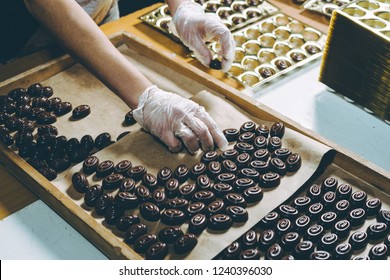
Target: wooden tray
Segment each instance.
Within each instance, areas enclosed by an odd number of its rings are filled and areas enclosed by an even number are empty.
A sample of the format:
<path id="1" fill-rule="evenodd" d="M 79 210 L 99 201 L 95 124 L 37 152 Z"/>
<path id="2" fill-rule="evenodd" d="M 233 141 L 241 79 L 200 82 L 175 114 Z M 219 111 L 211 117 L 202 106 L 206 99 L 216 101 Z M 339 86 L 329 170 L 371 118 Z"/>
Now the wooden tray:
<path id="1" fill-rule="evenodd" d="M 330 160 L 326 169 L 321 171 L 325 174 L 332 174 L 332 170 L 337 170 L 341 178 L 352 178 L 351 181 L 355 182 L 364 190 L 377 197 L 385 198 L 389 203 L 390 187 L 390 173 L 381 169 L 338 146 L 267 107 L 260 104 L 255 100 L 198 69 L 184 62 L 182 58 L 173 56 L 171 52 L 157 51 L 154 46 L 126 33 L 119 33 L 112 38 L 112 42 L 117 46 L 124 44 L 130 49 L 179 73 L 184 77 L 191 79 L 220 94 L 237 105 L 256 118 L 272 122 L 281 121 L 288 127 L 319 142 L 331 147 L 336 151 Z M 68 197 L 40 174 L 10 149 L 2 145 L 0 152 L 0 160 L 14 175 L 47 204 L 52 208 L 111 259 L 140 259 L 141 257 L 128 246 L 116 238 L 112 238 L 112 234 L 103 228 L 98 223 L 90 222 L 90 215 L 83 211 Z M 26 87 L 35 82 L 41 82 L 62 72 L 76 64 L 74 60 L 68 56 L 63 56 L 8 80 L 0 84 L 0 93 L 4 95 L 14 88 L 19 87 Z"/>

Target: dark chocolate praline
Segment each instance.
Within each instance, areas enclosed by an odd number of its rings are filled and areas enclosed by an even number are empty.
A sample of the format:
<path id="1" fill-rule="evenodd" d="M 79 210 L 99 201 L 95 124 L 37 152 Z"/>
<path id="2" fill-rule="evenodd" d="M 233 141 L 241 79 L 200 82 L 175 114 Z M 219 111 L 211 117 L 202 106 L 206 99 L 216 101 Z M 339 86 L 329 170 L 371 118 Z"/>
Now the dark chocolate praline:
<path id="1" fill-rule="evenodd" d="M 333 225 L 332 232 L 334 233 L 338 236 L 340 240 L 344 240 L 345 239 L 349 236 L 351 229 L 351 225 L 349 221 L 344 219 L 345 220 L 340 220 Z"/>
<path id="2" fill-rule="evenodd" d="M 284 176 L 286 174 L 287 170 L 286 164 L 280 159 L 278 158 L 271 158 L 270 162 L 269 160 L 269 165 L 270 171 L 279 174 L 280 176 Z"/>
<path id="3" fill-rule="evenodd" d="M 195 184 L 197 189 L 202 190 L 206 190 L 210 189 L 212 185 L 211 181 L 207 175 L 201 175 L 196 179 Z"/>
<path id="4" fill-rule="evenodd" d="M 184 212 L 180 210 L 176 209 L 164 209 L 161 213 L 161 222 L 167 225 L 175 226 L 176 225 L 180 225 L 184 223 L 186 219 L 186 216 Z"/>
<path id="5" fill-rule="evenodd" d="M 207 169 L 206 173 L 209 178 L 213 180 L 222 172 L 222 167 L 220 162 L 216 161 L 212 161 L 207 165 Z"/>
<path id="6" fill-rule="evenodd" d="M 336 213 L 332 211 L 329 211 L 322 214 L 318 223 L 324 227 L 324 229 L 330 229 L 333 227 L 337 220 L 337 215 Z"/>
<path id="7" fill-rule="evenodd" d="M 157 179 L 154 175 L 149 173 L 145 173 L 142 178 L 142 184 L 148 188 L 148 189 L 152 191 L 157 189 L 158 188 Z"/>
<path id="8" fill-rule="evenodd" d="M 280 176 L 279 174 L 271 172 L 269 172 L 260 176 L 259 186 L 264 189 L 271 189 L 276 187 L 280 185 L 280 180 L 281 182 Z"/>
<path id="9" fill-rule="evenodd" d="M 235 149 L 228 149 L 224 151 L 223 151 L 221 155 L 220 154 L 221 161 L 222 159 L 226 160 L 230 160 L 234 162 L 236 158 L 239 154 L 239 152 Z"/>
<path id="10" fill-rule="evenodd" d="M 57 104 L 56 104 L 54 108 L 54 112 L 56 116 L 62 116 L 72 111 L 72 104 L 69 102 L 61 102 Z"/>
<path id="11" fill-rule="evenodd" d="M 301 156 L 300 155 L 296 153 L 292 153 L 287 159 L 286 162 L 286 166 L 287 172 L 297 172 L 301 166 L 302 162 Z"/>
<path id="12" fill-rule="evenodd" d="M 378 222 L 382 222 L 386 224 L 389 228 L 390 226 L 390 211 L 386 209 L 381 209 L 378 213 L 376 217 L 376 218 Z"/>
<path id="13" fill-rule="evenodd" d="M 52 124 L 56 122 L 57 120 L 57 119 L 56 115 L 52 112 L 45 112 L 47 111 L 39 113 L 36 120 L 38 124 L 43 125 L 48 124 Z"/>
<path id="14" fill-rule="evenodd" d="M 306 212 L 308 208 L 311 203 L 311 199 L 307 196 L 302 196 L 295 198 L 292 203 L 292 206 L 296 208 L 300 213 L 302 212 Z"/>
<path id="15" fill-rule="evenodd" d="M 49 99 L 48 99 L 46 103 L 45 104 L 45 109 L 48 111 L 54 111 L 55 106 L 61 102 L 63 101 L 58 97 L 53 97 Z"/>
<path id="16" fill-rule="evenodd" d="M 227 173 L 236 173 L 238 169 L 236 164 L 231 160 L 223 160 L 221 164 L 222 172 Z"/>
<path id="17" fill-rule="evenodd" d="M 207 151 L 209 152 L 205 152 L 201 157 L 201 162 L 207 165 L 208 164 L 213 161 L 218 161 L 219 156 L 217 152 L 215 151 Z"/>
<path id="18" fill-rule="evenodd" d="M 119 187 L 119 190 L 125 192 L 134 193 L 135 188 L 136 184 L 134 180 L 130 178 L 124 178 L 122 182 Z"/>
<path id="19" fill-rule="evenodd" d="M 238 178 L 245 178 L 252 179 L 254 182 L 258 182 L 260 175 L 257 171 L 251 168 L 242 168 L 237 174 Z"/>
<path id="20" fill-rule="evenodd" d="M 96 149 L 100 150 L 106 147 L 111 144 L 111 137 L 110 133 L 106 132 L 100 134 L 95 138 L 94 143 L 94 145 Z"/>
<path id="21" fill-rule="evenodd" d="M 306 240 L 309 240 L 315 243 L 320 239 L 324 231 L 324 229 L 321 225 L 315 224 L 311 226 L 307 229 L 307 230 L 304 236 L 305 241 Z"/>
<path id="22" fill-rule="evenodd" d="M 311 222 L 310 218 L 306 215 L 300 215 L 295 221 L 293 225 L 294 230 L 300 234 L 303 234 L 309 227 Z"/>
<path id="23" fill-rule="evenodd" d="M 155 189 L 151 195 L 151 202 L 157 205 L 160 209 L 164 209 L 166 204 L 167 198 L 163 189 Z"/>
<path id="24" fill-rule="evenodd" d="M 339 240 L 338 236 L 334 233 L 327 233 L 321 237 L 319 242 L 316 247 L 320 250 L 330 251 L 329 252 L 333 251 L 336 246 L 337 245 Z"/>
<path id="25" fill-rule="evenodd" d="M 252 160 L 255 160 L 267 162 L 269 157 L 270 157 L 270 154 L 267 149 L 259 149 L 254 152 L 252 156 Z"/>
<path id="26" fill-rule="evenodd" d="M 215 183 L 211 188 L 214 193 L 217 196 L 215 197 L 221 198 L 225 195 L 229 193 L 233 192 L 233 187 L 231 185 L 224 183 Z"/>
<path id="27" fill-rule="evenodd" d="M 132 164 L 130 160 L 121 160 L 121 161 L 117 163 L 114 167 L 115 172 L 121 174 L 125 176 L 127 171 L 132 167 Z"/>
<path id="28" fill-rule="evenodd" d="M 297 209 L 292 206 L 284 204 L 283 204 L 278 207 L 278 211 L 280 214 L 282 218 L 287 218 L 293 220 L 297 218 L 299 213 Z"/>
<path id="29" fill-rule="evenodd" d="M 75 172 L 72 176 L 72 182 L 73 186 L 77 192 L 81 193 L 85 193 L 87 190 L 89 186 L 89 184 L 88 180 L 84 174 L 80 172 Z"/>
<path id="30" fill-rule="evenodd" d="M 177 179 L 171 178 L 165 183 L 165 188 L 164 188 L 166 195 L 168 198 L 172 198 L 176 197 L 179 191 L 179 185 L 180 185 Z"/>
<path id="31" fill-rule="evenodd" d="M 243 142 L 251 144 L 254 144 L 255 137 L 256 139 L 255 133 L 251 132 L 245 132 L 241 134 L 240 134 L 237 141 L 239 142 Z M 265 141 L 266 143 L 266 138 Z M 258 148 L 259 150 L 259 147 Z"/>
<path id="32" fill-rule="evenodd" d="M 225 213 L 225 207 L 226 209 L 225 203 L 221 200 L 216 200 L 212 202 L 207 206 L 206 216 L 208 217 L 212 216 L 216 214 Z"/>
<path id="33" fill-rule="evenodd" d="M 334 211 L 340 219 L 346 217 L 350 210 L 350 204 L 348 200 L 343 199 L 338 201 L 337 202 L 334 207 Z"/>
<path id="34" fill-rule="evenodd" d="M 267 229 L 260 234 L 258 242 L 258 247 L 261 251 L 266 252 L 271 245 L 274 244 L 277 239 L 277 235 L 274 230 L 270 229 Z"/>
<path id="35" fill-rule="evenodd" d="M 239 255 L 241 252 L 241 246 L 240 242 L 235 241 L 225 248 L 222 253 L 222 258 L 225 259 L 229 260 L 238 259 Z"/>
<path id="36" fill-rule="evenodd" d="M 284 254 L 284 251 L 282 247 L 277 243 L 276 243 L 269 247 L 265 255 L 265 260 L 281 260 Z"/>
<path id="37" fill-rule="evenodd" d="M 251 144 L 243 142 L 238 142 L 234 145 L 234 149 L 238 151 L 240 153 L 248 153 L 250 155 L 254 153 L 255 149 L 255 147 Z"/>
<path id="38" fill-rule="evenodd" d="M 81 119 L 86 117 L 91 113 L 91 109 L 89 105 L 83 104 L 85 105 L 80 105 L 74 108 L 72 112 L 72 117 L 75 119 Z"/>
<path id="39" fill-rule="evenodd" d="M 99 178 L 103 178 L 107 176 L 112 173 L 113 173 L 114 169 L 114 162 L 110 160 L 106 160 L 104 161 L 99 163 L 96 170 L 96 176 Z"/>
<path id="40" fill-rule="evenodd" d="M 141 236 L 147 233 L 147 227 L 145 224 L 141 223 L 136 223 L 138 224 L 133 224 L 126 232 L 124 240 L 126 244 L 134 244 L 137 239 Z"/>
<path id="41" fill-rule="evenodd" d="M 281 237 L 286 233 L 292 230 L 292 224 L 290 220 L 286 218 L 284 218 L 279 220 L 278 220 L 277 224 L 276 222 L 275 232 L 279 238 L 280 237 Z"/>
<path id="42" fill-rule="evenodd" d="M 357 208 L 352 210 L 351 210 L 348 215 L 347 218 L 351 223 L 352 228 L 356 228 L 361 226 L 363 225 L 365 221 L 367 216 L 365 210 L 362 208 Z"/>
<path id="43" fill-rule="evenodd" d="M 183 183 L 189 178 L 189 170 L 188 166 L 184 164 L 180 164 L 175 168 L 173 176 L 182 184 Z"/>
<path id="44" fill-rule="evenodd" d="M 335 192 L 338 185 L 338 180 L 336 178 L 332 177 L 328 177 L 323 181 L 321 185 L 323 193 L 325 193 L 329 191 Z"/>
<path id="45" fill-rule="evenodd" d="M 162 242 L 155 242 L 149 247 L 145 255 L 145 259 L 148 260 L 162 260 L 167 256 L 168 252 L 168 247 L 166 243 Z"/>
<path id="46" fill-rule="evenodd" d="M 178 191 L 178 197 L 180 197 L 189 200 L 193 197 L 194 193 L 197 191 L 196 186 L 195 184 L 189 183 L 191 184 L 186 184 L 179 186 Z"/>
<path id="47" fill-rule="evenodd" d="M 211 59 L 209 66 L 211 69 L 220 70 L 222 69 L 222 65 L 221 61 L 217 59 L 213 59 L 212 61 Z"/>
<path id="48" fill-rule="evenodd" d="M 141 216 L 146 220 L 151 221 L 158 221 L 160 218 L 160 210 L 158 206 L 150 202 L 145 202 L 141 204 L 139 209 L 140 211 Z"/>
<path id="49" fill-rule="evenodd" d="M 260 251 L 256 248 L 251 248 L 249 249 L 243 250 L 239 255 L 239 259 L 242 260 L 259 260 L 260 258 Z"/>
<path id="50" fill-rule="evenodd" d="M 195 164 L 191 167 L 189 175 L 190 179 L 194 181 L 201 175 L 205 174 L 207 169 L 205 164 L 201 162 Z"/>
<path id="51" fill-rule="evenodd" d="M 280 216 L 277 212 L 273 211 L 271 212 L 270 212 L 260 220 L 259 227 L 262 229 L 271 229 L 275 227 L 277 222 L 280 218 Z"/>
<path id="52" fill-rule="evenodd" d="M 250 203 L 256 203 L 262 200 L 263 196 L 263 190 L 258 186 L 255 186 L 245 189 L 242 195 L 247 202 Z"/>
<path id="53" fill-rule="evenodd" d="M 317 251 L 314 251 L 314 252 L 310 254 L 310 260 L 331 260 L 332 258 L 332 254 L 327 251 L 321 250 Z"/>
<path id="54" fill-rule="evenodd" d="M 55 171 L 59 173 L 64 171 L 71 167 L 71 162 L 66 158 L 57 158 L 50 161 L 50 166 L 55 169 Z"/>
<path id="55" fill-rule="evenodd" d="M 271 127 L 269 132 L 271 137 L 276 136 L 280 138 L 282 138 L 284 135 L 285 131 L 285 127 L 283 123 L 281 122 L 275 122 Z"/>
<path id="56" fill-rule="evenodd" d="M 342 199 L 349 200 L 350 198 L 350 196 L 352 192 L 352 187 L 348 184 L 345 183 L 340 185 L 336 188 L 336 196 L 338 200 L 344 200 Z"/>
<path id="57" fill-rule="evenodd" d="M 134 190 L 134 193 L 137 197 L 140 202 L 145 202 L 150 200 L 151 195 L 149 189 L 142 185 L 138 185 Z"/>
<path id="58" fill-rule="evenodd" d="M 169 199 L 167 202 L 166 207 L 169 208 L 178 209 L 182 211 L 185 211 L 189 204 L 189 201 L 187 199 L 181 198 L 175 197 L 177 198 Z"/>
<path id="59" fill-rule="evenodd" d="M 321 197 L 322 190 L 320 185 L 316 184 L 312 184 L 309 188 L 306 194 L 313 202 L 319 202 L 322 196 Z"/>
<path id="60" fill-rule="evenodd" d="M 248 122 L 243 123 L 241 127 L 240 128 L 240 132 L 241 134 L 245 132 L 254 132 L 256 128 L 256 124 L 255 123 L 251 121 L 246 121 Z"/>
<path id="61" fill-rule="evenodd" d="M 206 229 L 208 221 L 206 215 L 202 214 L 203 213 L 198 213 L 191 218 L 189 222 L 188 231 L 191 233 L 198 235 L 200 234 Z"/>
<path id="62" fill-rule="evenodd" d="M 337 245 L 332 253 L 333 258 L 336 260 L 348 260 L 351 258 L 352 254 L 352 246 L 348 243 L 342 243 Z"/>
<path id="63" fill-rule="evenodd" d="M 112 204 L 114 200 L 111 194 L 107 193 L 104 193 L 96 199 L 95 206 L 95 213 L 99 216 L 104 216 L 104 215 L 106 211 Z"/>
<path id="64" fill-rule="evenodd" d="M 189 233 L 181 236 L 175 241 L 173 248 L 175 253 L 178 254 L 182 254 L 187 253 L 193 250 L 197 244 L 198 242 L 197 236 L 191 233 Z"/>
<path id="65" fill-rule="evenodd" d="M 124 215 L 116 222 L 115 227 L 120 231 L 126 232 L 132 225 L 141 223 L 140 222 L 140 220 L 138 216 L 136 215 Z"/>
<path id="66" fill-rule="evenodd" d="M 238 178 L 237 177 L 235 174 L 229 173 L 222 173 L 218 175 L 215 181 L 215 183 L 224 183 L 232 186 L 234 181 Z"/>
<path id="67" fill-rule="evenodd" d="M 348 242 L 351 244 L 353 252 L 354 251 L 359 251 L 365 248 L 367 248 L 366 247 L 368 243 L 368 236 L 366 232 L 362 231 L 356 231 L 350 236 Z"/>
<path id="68" fill-rule="evenodd" d="M 310 255 L 314 252 L 315 246 L 311 241 L 305 240 L 296 245 L 294 251 L 293 250 L 293 255 L 296 259 L 301 260 L 305 260 L 309 259 Z"/>
<path id="69" fill-rule="evenodd" d="M 364 207 L 367 200 L 367 193 L 363 191 L 356 191 L 352 193 L 350 199 L 352 209 L 353 208 L 362 208 Z"/>
<path id="70" fill-rule="evenodd" d="M 45 168 L 38 169 L 38 170 L 47 180 L 52 181 L 57 178 L 57 173 L 54 168 L 48 167 L 43 167 Z"/>
<path id="71" fill-rule="evenodd" d="M 368 236 L 369 242 L 377 242 L 377 241 L 385 238 L 388 233 L 388 228 L 386 224 L 384 223 L 373 223 L 369 225 L 366 230 Z"/>
<path id="72" fill-rule="evenodd" d="M 158 183 L 160 186 L 164 186 L 167 182 L 167 181 L 173 177 L 173 170 L 168 167 L 163 167 L 158 171 L 157 175 L 157 179 Z"/>
<path id="73" fill-rule="evenodd" d="M 232 218 L 229 216 L 225 214 L 219 213 L 221 214 L 216 214 L 211 216 L 208 220 L 207 227 L 212 230 L 220 231 L 224 231 L 229 229 L 232 226 L 233 222 Z"/>
<path id="74" fill-rule="evenodd" d="M 248 188 L 255 186 L 256 184 L 253 179 L 245 177 L 246 178 L 238 178 L 238 179 L 234 181 L 233 186 L 234 191 L 238 193 L 242 193 L 244 191 Z"/>
<path id="75" fill-rule="evenodd" d="M 147 170 L 144 166 L 138 165 L 130 168 L 126 173 L 126 177 L 132 178 L 133 180 L 137 182 L 140 181 L 147 172 Z"/>
<path id="76" fill-rule="evenodd" d="M 139 201 L 137 196 L 134 194 L 127 192 L 123 192 L 121 191 L 116 194 L 115 199 L 114 199 L 117 206 L 122 208 L 126 210 L 135 208 L 139 205 Z"/>
<path id="77" fill-rule="evenodd" d="M 245 223 L 248 219 L 248 213 L 246 209 L 240 206 L 229 206 L 227 207 L 226 208 L 226 214 L 230 216 L 232 219 L 234 223 Z"/>
<path id="78" fill-rule="evenodd" d="M 265 136 L 263 137 L 268 138 L 269 134 L 269 127 L 267 125 L 263 124 L 256 127 L 255 132 L 255 134 L 258 136 Z"/>
<path id="79" fill-rule="evenodd" d="M 247 204 L 245 200 L 242 195 L 235 193 L 227 193 L 223 198 L 223 200 L 226 206 L 236 205 L 241 207 L 246 208 Z"/>
<path id="80" fill-rule="evenodd" d="M 120 188 L 119 187 L 124 179 L 123 175 L 116 173 L 111 173 L 113 174 L 108 175 L 103 179 L 102 184 L 102 188 L 106 190 L 116 190 L 114 189 Z"/>
<path id="81" fill-rule="evenodd" d="M 268 161 L 267 161 L 253 160 L 255 161 L 251 161 L 248 165 L 248 169 L 249 168 L 256 170 L 259 174 L 260 175 L 262 175 L 269 172 L 270 171 L 270 167 Z"/>
<path id="82" fill-rule="evenodd" d="M 198 214 L 205 214 L 207 209 L 205 204 L 203 202 L 197 201 L 198 202 L 194 202 L 190 204 L 189 204 L 185 211 L 187 218 L 191 219 L 194 216 Z"/>
<path id="83" fill-rule="evenodd" d="M 286 251 L 290 251 L 294 249 L 297 244 L 301 241 L 301 237 L 299 233 L 295 232 L 288 232 L 284 234 L 281 239 L 281 247 Z"/>
<path id="84" fill-rule="evenodd" d="M 315 220 L 319 219 L 322 214 L 324 210 L 324 208 L 322 204 L 318 202 L 309 206 L 307 213 L 307 214 L 310 218 L 313 221 L 317 221 Z"/>
<path id="85" fill-rule="evenodd" d="M 197 202 L 195 201 L 199 201 L 204 203 L 207 205 L 211 203 L 211 202 L 215 200 L 216 196 L 215 195 L 212 191 L 206 190 L 202 190 L 194 193 L 192 197 L 192 201 Z"/>
<path id="86" fill-rule="evenodd" d="M 126 114 L 124 120 L 124 124 L 128 125 L 132 125 L 136 123 L 136 119 L 135 121 L 133 114 L 133 110 L 131 110 L 127 113 Z"/>
<path id="87" fill-rule="evenodd" d="M 366 210 L 367 216 L 368 217 L 372 217 L 376 216 L 379 212 L 381 208 L 382 204 L 381 200 L 377 198 L 371 198 L 366 201 L 364 209 Z"/>
<path id="88" fill-rule="evenodd" d="M 137 239 L 134 244 L 134 251 L 141 254 L 145 253 L 149 248 L 151 245 L 157 242 L 157 238 L 156 235 L 152 234 L 144 234 Z"/>
<path id="89" fill-rule="evenodd" d="M 382 243 L 381 243 L 373 246 L 370 250 L 368 255 L 371 260 L 387 260 L 387 256 L 389 255 L 389 250 L 388 246 Z"/>
<path id="90" fill-rule="evenodd" d="M 251 156 L 247 153 L 242 153 L 238 155 L 235 160 L 235 163 L 238 169 L 246 167 L 250 162 L 251 160 Z"/>
<path id="91" fill-rule="evenodd" d="M 266 149 L 267 147 L 267 138 L 263 136 L 258 136 L 254 139 L 253 144 L 256 150 L 262 149 Z"/>
<path id="92" fill-rule="evenodd" d="M 325 210 L 331 210 L 333 209 L 336 202 L 336 196 L 335 192 L 331 191 L 327 191 L 329 192 L 325 192 L 321 199 L 321 202 L 324 207 Z"/>
<path id="93" fill-rule="evenodd" d="M 280 159 L 284 162 L 286 161 L 288 157 L 292 154 L 291 150 L 290 150 L 286 148 L 280 148 L 276 150 L 275 150 L 272 155 L 272 157 L 275 157 Z"/>
<path id="94" fill-rule="evenodd" d="M 115 225 L 116 222 L 124 215 L 125 211 L 126 210 L 121 207 L 118 207 L 114 202 L 112 205 L 108 207 L 104 214 L 104 221 L 109 225 Z"/>
<path id="95" fill-rule="evenodd" d="M 163 242 L 169 244 L 171 244 L 175 242 L 180 236 L 184 235 L 184 234 L 180 227 L 176 226 L 172 226 L 168 227 L 165 227 L 159 230 L 158 235 L 158 239 Z"/>
<path id="96" fill-rule="evenodd" d="M 225 129 L 223 130 L 223 134 L 224 134 L 228 142 L 236 142 L 240 133 L 239 132 L 237 129 L 233 128 L 228 128 L 230 129 Z"/>
<path id="97" fill-rule="evenodd" d="M 267 148 L 270 153 L 272 153 L 276 150 L 282 147 L 282 142 L 280 138 L 276 136 L 274 136 L 268 139 L 268 143 Z"/>

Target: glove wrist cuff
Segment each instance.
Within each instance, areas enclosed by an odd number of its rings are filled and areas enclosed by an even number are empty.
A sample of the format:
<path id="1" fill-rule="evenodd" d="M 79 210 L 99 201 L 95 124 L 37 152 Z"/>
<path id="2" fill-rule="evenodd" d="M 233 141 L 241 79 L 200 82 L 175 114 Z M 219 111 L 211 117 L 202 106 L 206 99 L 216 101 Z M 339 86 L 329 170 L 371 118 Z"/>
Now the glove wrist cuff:
<path id="1" fill-rule="evenodd" d="M 152 85 L 144 90 L 144 91 L 140 96 L 138 100 L 138 104 L 137 108 L 133 110 L 133 116 L 134 118 L 141 127 L 144 127 L 144 119 L 143 108 L 145 104 L 148 99 L 150 93 L 153 89 L 157 89 L 157 87 L 156 85 Z"/>

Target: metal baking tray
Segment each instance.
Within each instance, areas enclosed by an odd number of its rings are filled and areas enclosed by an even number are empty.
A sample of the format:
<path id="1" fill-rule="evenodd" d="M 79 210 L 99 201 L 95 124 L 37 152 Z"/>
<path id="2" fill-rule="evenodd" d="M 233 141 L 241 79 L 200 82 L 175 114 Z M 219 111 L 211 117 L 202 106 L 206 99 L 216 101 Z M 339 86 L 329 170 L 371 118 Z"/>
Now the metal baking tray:
<path id="1" fill-rule="evenodd" d="M 343 6 L 353 1 L 354 0 L 308 0 L 303 4 L 303 8 L 323 14 L 329 17 L 331 17 L 334 10 L 339 9 Z"/>

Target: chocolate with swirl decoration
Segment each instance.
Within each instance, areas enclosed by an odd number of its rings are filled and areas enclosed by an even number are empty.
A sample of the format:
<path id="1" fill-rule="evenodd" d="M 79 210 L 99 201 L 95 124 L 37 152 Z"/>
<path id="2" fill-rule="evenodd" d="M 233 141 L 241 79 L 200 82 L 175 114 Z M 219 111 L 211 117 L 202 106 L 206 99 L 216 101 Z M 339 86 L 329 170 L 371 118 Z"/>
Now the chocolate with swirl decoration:
<path id="1" fill-rule="evenodd" d="M 228 128 L 230 129 L 225 129 L 223 130 L 223 134 L 224 134 L 228 142 L 236 142 L 240 133 L 239 132 L 237 129 L 233 128 Z"/>
<path id="2" fill-rule="evenodd" d="M 310 254 L 311 254 L 314 252 L 315 246 L 311 241 L 305 240 L 296 245 L 294 251 L 293 250 L 293 255 L 296 259 L 300 260 L 304 260 L 309 258 Z"/>
<path id="3" fill-rule="evenodd" d="M 338 180 L 336 178 L 332 177 L 328 177 L 323 181 L 321 185 L 323 192 L 332 191 L 332 192 L 336 191 L 337 186 L 338 184 Z"/>
<path id="4" fill-rule="evenodd" d="M 342 243 L 337 245 L 332 254 L 335 260 L 348 260 L 351 258 L 352 254 L 352 248 L 350 244 L 348 243 Z"/>
<path id="5" fill-rule="evenodd" d="M 282 142 L 280 138 L 276 136 L 274 136 L 268 139 L 268 143 L 267 148 L 270 153 L 272 153 L 276 150 L 282 147 Z"/>
<path id="6" fill-rule="evenodd" d="M 143 175 L 147 173 L 147 169 L 143 166 L 139 165 L 138 166 L 134 166 L 129 169 L 126 173 L 126 176 L 133 179 L 133 180 L 137 182 L 141 180 L 143 176 Z"/>
<path id="7" fill-rule="evenodd" d="M 188 228 L 189 232 L 194 234 L 198 235 L 204 231 L 206 229 L 207 225 L 207 216 L 202 213 L 198 213 L 190 219 L 189 225 Z"/>
<path id="8" fill-rule="evenodd" d="M 92 155 L 85 159 L 83 163 L 83 173 L 87 174 L 91 174 L 95 172 L 96 171 L 99 164 L 99 158 L 95 156 Z"/>
<path id="9" fill-rule="evenodd" d="M 365 209 L 368 217 L 372 217 L 376 216 L 379 212 L 381 208 L 382 204 L 381 200 L 377 198 L 371 198 L 366 201 L 364 209 Z"/>
<path id="10" fill-rule="evenodd" d="M 193 234 L 192 233 L 188 233 L 181 236 L 175 241 L 174 246 L 174 252 L 177 254 L 182 254 L 190 252 L 197 245 L 198 241 L 197 237 Z"/>
<path id="11" fill-rule="evenodd" d="M 165 258 L 168 253 L 168 247 L 166 243 L 157 241 L 159 242 L 157 242 L 152 244 L 148 249 L 145 255 L 145 259 L 150 260 L 161 260 Z"/>
<path id="12" fill-rule="evenodd" d="M 112 173 L 104 178 L 102 182 L 102 188 L 106 190 L 113 190 L 119 188 L 124 179 L 123 175 L 116 173 Z"/>
<path id="13" fill-rule="evenodd" d="M 179 225 L 183 224 L 186 218 L 186 216 L 184 212 L 180 210 L 176 209 L 166 209 L 161 212 L 161 222 L 167 225 Z"/>
<path id="14" fill-rule="evenodd" d="M 251 121 L 246 121 L 248 122 L 243 123 L 241 127 L 240 128 L 240 133 L 249 132 L 254 132 L 256 129 L 256 125 L 255 123 Z"/>
<path id="15" fill-rule="evenodd" d="M 368 243 L 368 236 L 366 232 L 362 231 L 356 231 L 350 236 L 348 242 L 351 244 L 353 251 L 359 251 L 365 248 L 367 248 L 366 247 Z"/>
<path id="16" fill-rule="evenodd" d="M 166 184 L 169 179 L 173 177 L 173 171 L 168 167 L 163 167 L 158 171 L 157 176 L 157 180 L 159 185 L 162 186 Z"/>
<path id="17" fill-rule="evenodd" d="M 189 175 L 190 179 L 194 181 L 201 175 L 205 174 L 207 168 L 205 164 L 201 162 L 195 164 L 191 167 Z"/>
<path id="18" fill-rule="evenodd" d="M 239 242 L 235 241 L 225 248 L 222 253 L 222 258 L 225 259 L 231 260 L 232 259 L 238 259 L 238 257 L 241 252 L 241 245 Z"/>
<path id="19" fill-rule="evenodd" d="M 190 204 L 189 204 L 185 211 L 187 218 L 191 219 L 194 216 L 198 214 L 202 214 L 206 213 L 206 206 L 203 202 L 197 201 L 198 202 L 194 202 Z"/>
<path id="20" fill-rule="evenodd" d="M 243 142 L 251 144 L 253 144 L 256 136 L 255 137 L 255 133 L 251 132 L 245 132 L 241 134 L 240 134 L 237 141 L 239 142 Z"/>
<path id="21" fill-rule="evenodd" d="M 389 250 L 388 246 L 382 243 L 378 244 L 377 244 L 372 247 L 369 252 L 369 256 L 371 260 L 387 260 L 387 256 L 389 255 Z"/>
<path id="22" fill-rule="evenodd" d="M 340 185 L 339 185 L 336 190 L 336 196 L 338 200 L 342 200 L 344 199 L 349 200 L 352 192 L 352 187 L 348 184 L 344 183 Z"/>
<path id="23" fill-rule="evenodd" d="M 244 191 L 242 195 L 247 202 L 250 203 L 256 203 L 262 200 L 263 196 L 263 192 L 261 188 L 258 186 L 254 186 L 246 189 Z"/>
<path id="24" fill-rule="evenodd" d="M 285 127 L 283 123 L 281 122 L 276 122 L 271 126 L 270 131 L 270 136 L 276 136 L 280 138 L 282 138 L 284 135 L 285 131 Z"/>
<path id="25" fill-rule="evenodd" d="M 125 175 L 128 170 L 132 167 L 132 165 L 131 161 L 127 160 L 123 160 L 121 161 L 115 165 L 114 169 L 116 170 L 114 171 L 120 174 Z"/>
<path id="26" fill-rule="evenodd" d="M 174 171 L 174 178 L 176 178 L 179 182 L 180 183 L 184 183 L 189 177 L 189 170 L 188 166 L 184 164 L 181 164 L 177 166 Z"/>
<path id="27" fill-rule="evenodd" d="M 228 206 L 226 209 L 226 214 L 230 216 L 235 223 L 243 223 L 247 221 L 249 216 L 247 211 L 245 208 L 238 206 Z"/>
<path id="28" fill-rule="evenodd" d="M 268 172 L 268 173 L 261 175 L 260 178 L 259 186 L 263 188 L 264 189 L 271 189 L 276 187 L 280 185 L 280 180 L 281 182 L 280 176 L 279 174 L 271 172 Z"/>
<path id="29" fill-rule="evenodd" d="M 199 175 L 201 176 L 197 177 L 195 184 L 197 189 L 204 190 L 208 190 L 212 185 L 210 178 L 206 175 Z"/>
<path id="30" fill-rule="evenodd" d="M 280 159 L 275 157 L 276 158 L 271 158 L 271 160 L 269 162 L 269 167 L 271 172 L 274 172 L 280 175 L 280 176 L 284 176 L 286 174 L 287 170 L 286 164 Z"/>
<path id="31" fill-rule="evenodd" d="M 293 249 L 300 241 L 301 237 L 297 232 L 288 232 L 282 236 L 281 241 L 281 245 L 284 250 L 289 251 Z"/>
<path id="32" fill-rule="evenodd" d="M 277 236 L 275 232 L 271 229 L 266 229 L 268 230 L 263 231 L 260 235 L 258 243 L 258 247 L 261 251 L 266 252 L 271 245 L 274 244 L 277 238 Z"/>
<path id="33" fill-rule="evenodd" d="M 206 172 L 208 177 L 213 180 L 222 172 L 222 167 L 220 162 L 216 161 L 211 161 L 207 166 L 207 170 Z"/>
<path id="34" fill-rule="evenodd" d="M 261 125 L 259 125 L 255 130 L 255 134 L 258 136 L 262 136 L 266 138 L 268 138 L 269 134 L 269 127 L 267 125 L 263 124 Z"/>
<path id="35" fill-rule="evenodd" d="M 203 154 L 201 158 L 201 162 L 207 165 L 209 163 L 213 161 L 218 161 L 219 156 L 217 152 L 215 151 L 208 151 Z"/>
<path id="36" fill-rule="evenodd" d="M 210 217 L 207 224 L 207 227 L 212 230 L 223 231 L 228 229 L 232 226 L 233 222 L 232 218 L 225 214 L 219 213 L 221 214 L 216 214 Z"/>
<path id="37" fill-rule="evenodd" d="M 158 231 L 158 239 L 165 243 L 170 244 L 174 243 L 180 236 L 184 235 L 184 234 L 180 227 L 176 226 L 172 226 L 168 227 L 165 227 Z"/>
<path id="38" fill-rule="evenodd" d="M 302 160 L 300 155 L 297 153 L 291 153 L 293 154 L 289 155 L 286 161 L 286 164 L 287 172 L 297 172 L 300 168 L 302 164 Z"/>

